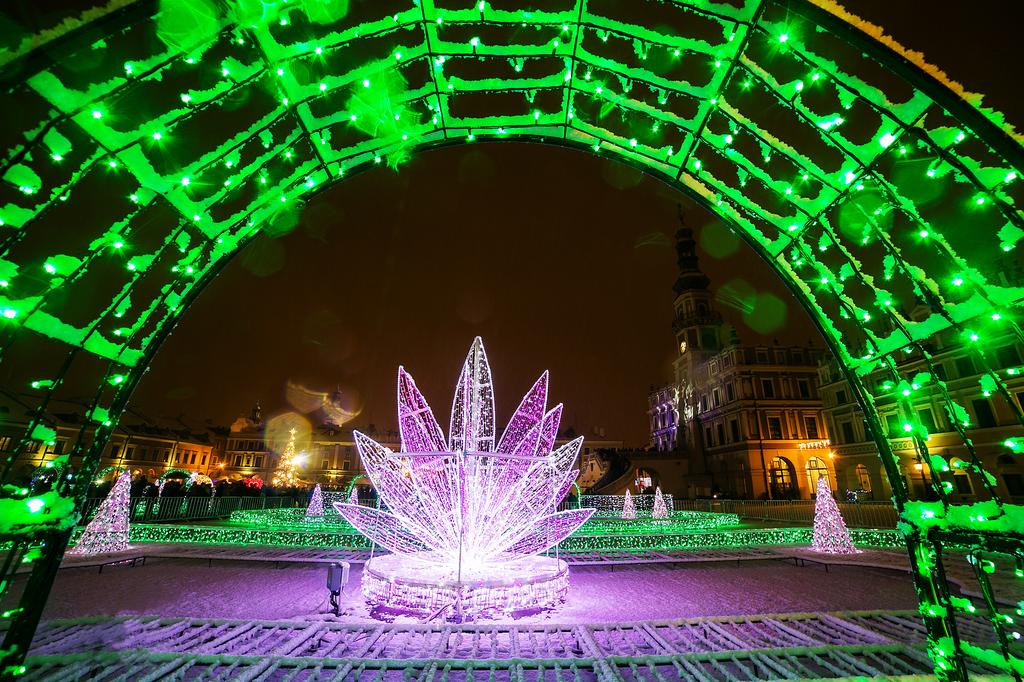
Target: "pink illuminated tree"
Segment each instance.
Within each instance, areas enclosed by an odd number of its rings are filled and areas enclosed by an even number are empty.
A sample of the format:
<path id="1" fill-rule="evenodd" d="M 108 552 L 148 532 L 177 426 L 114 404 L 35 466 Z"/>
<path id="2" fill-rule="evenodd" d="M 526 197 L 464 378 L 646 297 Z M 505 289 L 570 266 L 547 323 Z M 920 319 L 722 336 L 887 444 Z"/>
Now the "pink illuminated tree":
<path id="1" fill-rule="evenodd" d="M 123 471 L 108 495 L 101 504 L 96 514 L 86 527 L 75 546 L 66 553 L 70 555 L 88 556 L 123 551 L 129 547 L 129 511 L 131 476 L 130 471 Z"/>
<path id="2" fill-rule="evenodd" d="M 669 515 L 665 501 L 660 487 L 656 488 L 655 498 L 652 511 L 652 519 L 668 519 Z"/>
<path id="3" fill-rule="evenodd" d="M 305 514 L 306 517 L 314 517 L 318 519 L 322 518 L 324 514 L 323 498 L 320 483 L 316 484 L 307 507 Z"/>
<path id="4" fill-rule="evenodd" d="M 635 519 L 637 518 L 635 506 L 632 496 L 629 490 L 627 489 L 625 494 L 621 518 L 624 519 Z"/>
<path id="5" fill-rule="evenodd" d="M 493 386 L 490 369 L 481 338 L 474 339 L 455 389 L 447 438 L 409 372 L 399 367 L 397 390 L 401 452 L 396 453 L 359 432 L 353 432 L 361 460 L 387 511 L 346 503 L 333 503 L 340 514 L 365 536 L 394 553 L 448 566 L 502 563 L 545 551 L 573 532 L 593 514 L 594 509 L 575 509 L 552 513 L 573 485 L 579 471 L 571 470 L 583 441 L 582 436 L 554 450 L 562 405 L 547 410 L 548 372 L 543 373 L 520 403 L 500 438 L 496 435 Z"/>
<path id="6" fill-rule="evenodd" d="M 826 477 L 820 476 L 818 480 L 812 549 L 817 552 L 833 554 L 852 554 L 860 552 L 853 545 L 849 532 L 836 502 L 833 497 Z"/>
<path id="7" fill-rule="evenodd" d="M 358 488 L 353 486 L 349 493 L 348 500 L 348 504 L 353 505 L 359 505 L 359 501 Z"/>

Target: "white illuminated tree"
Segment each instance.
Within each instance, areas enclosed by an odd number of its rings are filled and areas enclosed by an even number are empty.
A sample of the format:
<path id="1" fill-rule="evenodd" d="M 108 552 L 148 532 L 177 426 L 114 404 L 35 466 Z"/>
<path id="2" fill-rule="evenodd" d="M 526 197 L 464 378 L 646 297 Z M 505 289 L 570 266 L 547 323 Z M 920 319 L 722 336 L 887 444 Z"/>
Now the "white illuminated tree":
<path id="1" fill-rule="evenodd" d="M 625 494 L 621 518 L 624 519 L 637 519 L 635 505 L 632 496 L 629 490 L 627 489 Z"/>
<path id="2" fill-rule="evenodd" d="M 307 507 L 305 515 L 307 517 L 313 517 L 322 518 L 324 515 L 323 496 L 322 495 L 321 484 L 316 484 Z"/>
<path id="3" fill-rule="evenodd" d="M 72 555 L 87 556 L 117 552 L 126 550 L 129 545 L 129 511 L 131 476 L 130 471 L 123 471 L 108 495 L 101 504 L 95 516 L 88 524 L 74 548 L 70 549 L 67 554 Z"/>
<path id="4" fill-rule="evenodd" d="M 652 519 L 668 519 L 669 515 L 665 501 L 660 487 L 657 487 L 656 490 L 654 503 L 652 511 Z"/>
<path id="5" fill-rule="evenodd" d="M 826 477 L 820 476 L 818 480 L 812 549 L 817 552 L 833 554 L 849 554 L 860 553 L 853 544 L 848 530 L 836 502 L 833 497 Z"/>
<path id="6" fill-rule="evenodd" d="M 348 498 L 348 504 L 353 505 L 359 505 L 359 501 L 358 488 L 355 486 L 353 486 L 350 491 Z"/>

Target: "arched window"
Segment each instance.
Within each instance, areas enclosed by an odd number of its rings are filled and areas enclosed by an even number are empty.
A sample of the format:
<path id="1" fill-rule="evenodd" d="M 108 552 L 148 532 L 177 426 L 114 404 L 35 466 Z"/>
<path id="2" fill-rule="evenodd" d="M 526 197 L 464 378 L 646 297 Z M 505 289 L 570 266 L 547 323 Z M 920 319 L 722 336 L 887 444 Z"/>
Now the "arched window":
<path id="1" fill-rule="evenodd" d="M 795 471 L 791 462 L 785 458 L 781 457 L 774 457 L 771 462 L 769 472 L 773 498 L 789 498 L 795 495 L 795 487 L 794 483 L 795 475 Z"/>
<path id="2" fill-rule="evenodd" d="M 961 495 L 968 496 L 974 495 L 973 486 L 966 468 L 966 463 L 960 458 L 955 457 L 950 459 L 950 468 L 953 475 L 954 487 L 957 493 Z"/>
<path id="3" fill-rule="evenodd" d="M 868 468 L 862 464 L 858 464 L 855 469 L 859 489 L 866 491 L 871 491 L 871 482 Z"/>
<path id="4" fill-rule="evenodd" d="M 830 484 L 830 481 L 827 467 L 821 459 L 816 457 L 812 457 L 807 461 L 806 469 L 809 482 L 808 489 L 812 494 L 816 494 L 818 485 L 819 477 L 824 477 L 826 482 Z"/>

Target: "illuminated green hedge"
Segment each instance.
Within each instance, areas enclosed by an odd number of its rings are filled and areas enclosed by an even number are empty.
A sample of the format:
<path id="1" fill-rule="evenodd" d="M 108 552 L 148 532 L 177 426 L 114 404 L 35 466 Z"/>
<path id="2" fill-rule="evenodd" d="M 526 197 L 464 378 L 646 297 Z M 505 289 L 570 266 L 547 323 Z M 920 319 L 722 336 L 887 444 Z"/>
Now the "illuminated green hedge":
<path id="1" fill-rule="evenodd" d="M 558 547 L 562 552 L 605 552 L 753 547 L 769 545 L 811 545 L 813 528 L 773 528 L 677 532 L 579 534 L 570 536 Z M 130 538 L 132 543 L 177 543 L 248 546 L 259 545 L 293 547 L 318 547 L 347 549 L 370 548 L 370 542 L 358 532 L 339 532 L 277 528 L 240 528 L 228 526 L 199 526 L 193 527 L 159 524 L 132 524 Z M 902 536 L 894 530 L 850 529 L 855 544 L 878 547 L 903 547 Z"/>

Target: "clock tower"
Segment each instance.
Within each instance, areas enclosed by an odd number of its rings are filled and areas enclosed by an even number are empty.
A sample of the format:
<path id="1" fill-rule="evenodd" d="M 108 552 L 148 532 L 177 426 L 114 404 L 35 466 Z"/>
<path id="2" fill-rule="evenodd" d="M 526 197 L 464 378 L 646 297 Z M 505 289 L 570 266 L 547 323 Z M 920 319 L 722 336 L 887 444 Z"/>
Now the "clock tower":
<path id="1" fill-rule="evenodd" d="M 696 417 L 698 397 L 693 389 L 700 379 L 696 374 L 706 361 L 722 349 L 722 317 L 715 308 L 713 295 L 708 288 L 710 280 L 699 268 L 693 231 L 686 223 L 685 216 L 680 204 L 678 211 L 680 225 L 676 232 L 677 263 L 679 271 L 674 287 L 676 295 L 674 303 L 675 314 L 673 326 L 679 354 L 675 362 L 675 382 L 678 392 L 678 411 L 684 437 L 690 450 L 696 452 L 702 450 L 697 429 L 693 428 L 693 421 Z"/>

